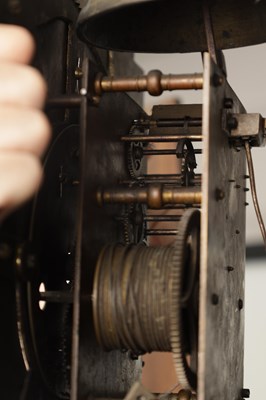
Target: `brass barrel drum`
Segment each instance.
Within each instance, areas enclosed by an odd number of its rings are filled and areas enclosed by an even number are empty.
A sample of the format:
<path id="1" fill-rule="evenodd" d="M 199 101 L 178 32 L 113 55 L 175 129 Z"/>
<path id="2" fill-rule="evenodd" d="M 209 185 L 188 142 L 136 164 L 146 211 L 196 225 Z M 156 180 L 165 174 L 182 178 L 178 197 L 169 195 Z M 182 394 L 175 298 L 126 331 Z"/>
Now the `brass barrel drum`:
<path id="1" fill-rule="evenodd" d="M 178 378 L 181 385 L 187 389 L 196 389 L 197 383 L 196 373 L 197 369 L 198 303 L 200 216 L 200 210 L 190 209 L 185 211 L 178 225 L 178 232 L 174 245 L 170 246 L 147 247 L 143 244 L 126 246 L 119 244 L 107 245 L 102 251 L 99 257 L 94 280 L 93 299 L 93 313 L 95 330 L 98 341 L 104 349 L 109 350 L 119 349 L 123 351 L 129 351 L 136 356 L 153 351 L 172 351 Z M 186 361 L 189 353 L 191 362 Z"/>

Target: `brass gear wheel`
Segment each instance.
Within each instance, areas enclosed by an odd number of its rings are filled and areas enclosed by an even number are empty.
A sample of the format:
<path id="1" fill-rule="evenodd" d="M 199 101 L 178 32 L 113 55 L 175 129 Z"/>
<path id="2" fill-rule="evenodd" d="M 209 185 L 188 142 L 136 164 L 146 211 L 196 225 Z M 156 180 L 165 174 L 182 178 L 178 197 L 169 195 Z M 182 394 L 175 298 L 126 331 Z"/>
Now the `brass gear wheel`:
<path id="1" fill-rule="evenodd" d="M 182 159 L 181 176 L 182 182 L 182 186 L 189 186 L 193 185 L 194 174 L 194 170 L 197 166 L 194 149 L 193 146 L 192 142 L 188 139 L 182 139 L 177 143 L 176 154 L 177 158 Z"/>
<path id="2" fill-rule="evenodd" d="M 127 158 L 128 170 L 131 178 L 135 179 L 144 173 L 143 151 L 143 145 L 139 142 L 131 142 L 128 147 L 127 156 Z"/>
<path id="3" fill-rule="evenodd" d="M 141 175 L 145 172 L 145 164 L 143 156 L 143 144 L 140 142 L 132 142 L 128 144 L 127 151 L 127 164 L 129 173 L 131 178 L 135 179 Z M 139 128 L 134 124 L 131 128 L 129 132 L 129 135 L 138 135 L 140 132 Z"/>
<path id="4" fill-rule="evenodd" d="M 197 282 L 197 277 L 199 273 L 200 211 L 195 209 L 190 209 L 185 212 L 179 225 L 179 230 L 174 247 L 175 249 L 172 260 L 172 265 L 171 278 L 174 286 L 172 292 L 170 323 L 170 339 L 175 367 L 179 382 L 184 389 L 195 390 L 197 385 L 197 378 L 196 373 L 197 365 L 197 331 L 198 322 L 195 316 L 198 317 L 198 306 L 197 295 L 198 291 Z M 185 331 L 184 316 L 184 307 L 188 307 L 189 311 L 191 325 L 187 332 Z M 188 338 L 184 338 L 189 331 L 190 336 L 189 341 L 190 364 L 187 360 L 186 347 L 185 343 Z M 186 272 L 189 279 L 186 279 Z"/>
<path id="5" fill-rule="evenodd" d="M 125 206 L 125 209 L 122 221 L 123 225 L 124 241 L 125 245 L 136 244 L 142 243 L 146 238 L 145 234 L 146 226 L 144 219 L 146 212 L 145 206 L 141 204 L 130 204 Z"/>

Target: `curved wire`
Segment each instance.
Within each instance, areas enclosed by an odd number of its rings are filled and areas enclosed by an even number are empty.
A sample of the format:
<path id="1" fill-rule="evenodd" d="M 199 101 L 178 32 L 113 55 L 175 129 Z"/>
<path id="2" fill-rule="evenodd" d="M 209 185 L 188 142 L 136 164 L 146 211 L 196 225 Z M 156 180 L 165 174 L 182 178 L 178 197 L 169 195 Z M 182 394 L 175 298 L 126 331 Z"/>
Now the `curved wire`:
<path id="1" fill-rule="evenodd" d="M 245 141 L 245 149 L 248 167 L 249 174 L 250 178 L 250 184 L 252 197 L 255 210 L 258 221 L 262 235 L 264 242 L 265 250 L 266 248 L 266 232 L 264 223 L 262 217 L 258 201 L 257 193 L 256 188 L 255 177 L 254 170 L 250 145 L 248 141 Z"/>

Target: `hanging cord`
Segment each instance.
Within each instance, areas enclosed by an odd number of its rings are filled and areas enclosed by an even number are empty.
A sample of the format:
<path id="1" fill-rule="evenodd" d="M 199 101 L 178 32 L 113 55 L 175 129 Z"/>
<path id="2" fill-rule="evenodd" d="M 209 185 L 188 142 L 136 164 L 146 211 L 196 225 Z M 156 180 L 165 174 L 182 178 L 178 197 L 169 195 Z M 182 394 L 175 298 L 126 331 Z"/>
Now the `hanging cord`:
<path id="1" fill-rule="evenodd" d="M 256 189 L 255 177 L 253 163 L 252 158 L 251 149 L 250 145 L 248 141 L 245 141 L 245 148 L 248 167 L 249 174 L 250 176 L 250 180 L 251 192 L 254 206 L 256 214 L 260 228 L 264 242 L 265 248 L 266 250 L 266 232 L 264 223 L 262 217 L 259 205 L 258 200 Z"/>

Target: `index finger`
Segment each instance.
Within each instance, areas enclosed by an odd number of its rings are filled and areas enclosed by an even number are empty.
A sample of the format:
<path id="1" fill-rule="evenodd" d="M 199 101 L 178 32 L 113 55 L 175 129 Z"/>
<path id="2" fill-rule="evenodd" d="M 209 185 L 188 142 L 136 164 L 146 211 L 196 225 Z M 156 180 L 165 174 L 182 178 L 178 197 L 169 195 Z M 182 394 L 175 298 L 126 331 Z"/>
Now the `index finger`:
<path id="1" fill-rule="evenodd" d="M 25 64 L 29 63 L 31 60 L 34 52 L 35 46 L 33 38 L 29 32 L 25 28 L 13 25 L 0 24 L 0 61 L 2 60 L 7 61 Z"/>

